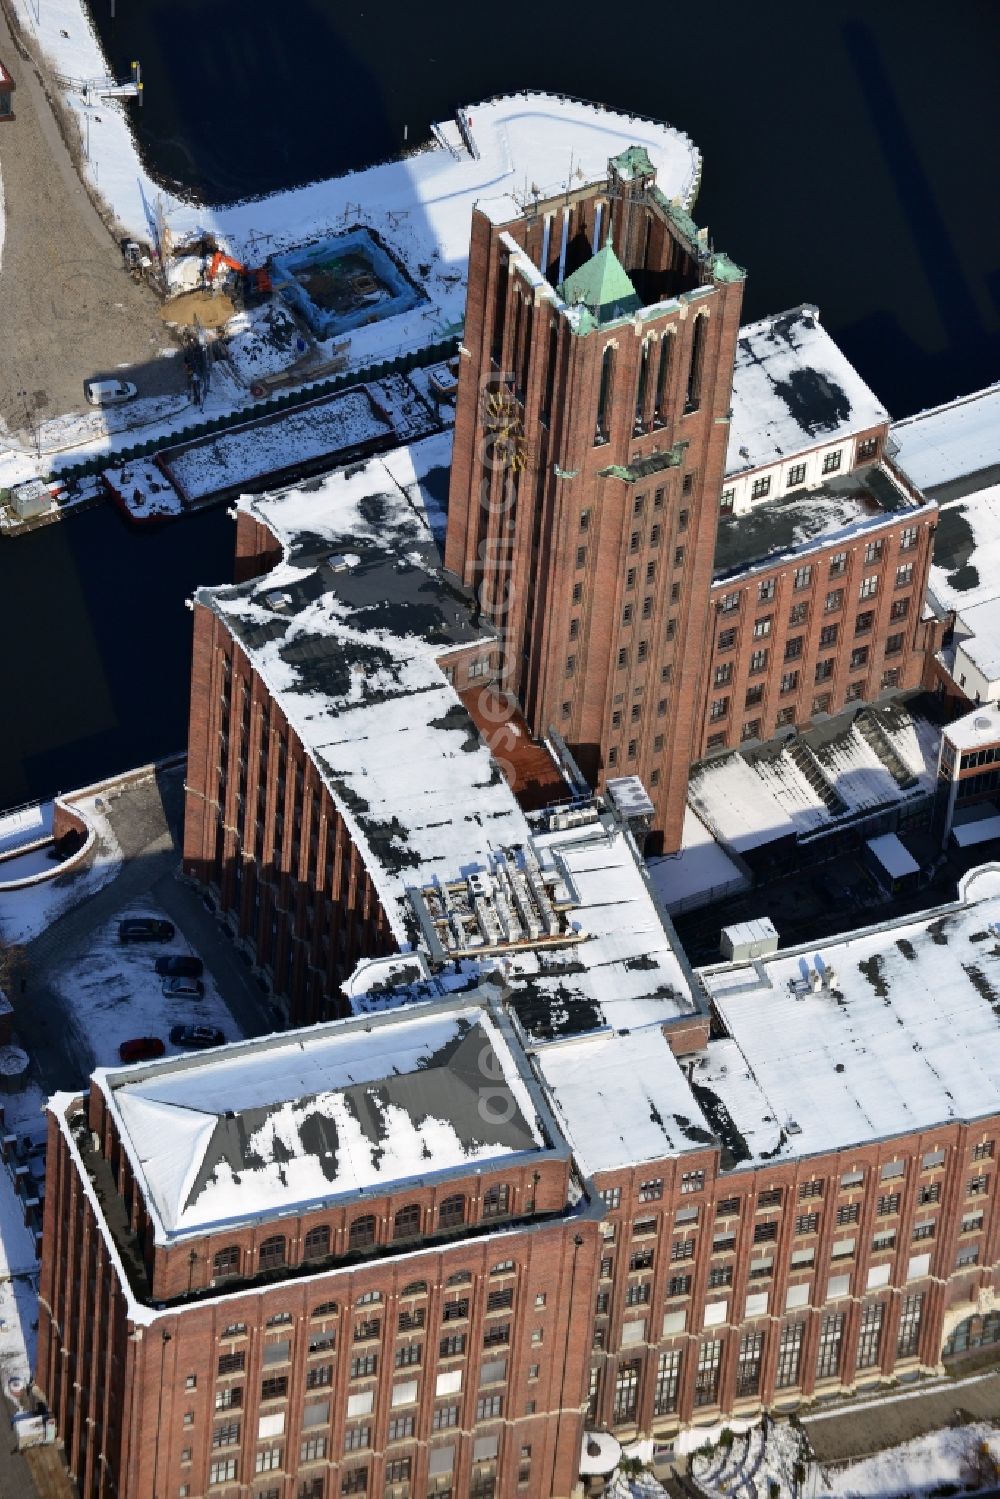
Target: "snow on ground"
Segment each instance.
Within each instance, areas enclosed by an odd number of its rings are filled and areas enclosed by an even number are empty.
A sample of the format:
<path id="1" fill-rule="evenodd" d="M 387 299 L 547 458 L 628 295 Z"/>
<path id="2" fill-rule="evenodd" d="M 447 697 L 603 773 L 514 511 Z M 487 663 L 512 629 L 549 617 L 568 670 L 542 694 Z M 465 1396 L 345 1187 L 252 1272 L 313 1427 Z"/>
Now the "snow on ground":
<path id="1" fill-rule="evenodd" d="M 733 1435 L 732 1443 L 726 1447 L 720 1444 L 721 1428 L 683 1433 L 690 1444 L 700 1440 L 706 1444 L 705 1449 L 692 1452 L 690 1473 L 699 1487 L 709 1495 L 739 1494 L 741 1499 L 768 1499 L 773 1482 L 781 1496 L 790 1496 L 801 1491 L 794 1481 L 795 1464 L 807 1461 L 808 1446 L 805 1437 L 787 1422 L 770 1422 L 766 1431 L 762 1425 L 730 1420 L 725 1425 Z"/>
<path id="2" fill-rule="evenodd" d="M 286 369 L 307 352 L 308 346 L 295 321 L 279 301 L 275 300 L 267 304 L 241 312 L 226 325 L 228 357 L 238 375 L 248 386 L 264 377 L 276 374 Z"/>
<path id="3" fill-rule="evenodd" d="M 19 1093 L 3 1096 L 3 1131 L 18 1134 L 21 1143 L 30 1135 L 32 1146 L 9 1165 L 0 1166 L 0 1392 L 8 1392 L 12 1378 L 26 1386 L 35 1362 L 38 1311 L 37 1298 L 37 1264 L 33 1231 L 25 1226 L 23 1202 L 15 1191 L 12 1170 L 13 1166 L 28 1163 L 33 1184 L 40 1179 L 44 1169 L 44 1144 L 46 1133 L 44 1113 L 45 1100 L 40 1088 L 29 1086 Z"/>
<path id="4" fill-rule="evenodd" d="M 410 378 L 395 373 L 368 387 L 377 407 L 385 412 L 401 442 L 408 442 L 424 434 L 435 421 L 433 411 Z"/>
<path id="5" fill-rule="evenodd" d="M 942 1429 L 827 1474 L 828 1493 L 841 1499 L 893 1499 L 900 1494 L 914 1496 L 929 1494 L 942 1485 L 981 1487 L 990 1478 L 990 1460 L 1000 1465 L 1000 1432 L 984 1423 L 976 1423 L 960 1427 Z"/>
<path id="6" fill-rule="evenodd" d="M 127 104 L 86 88 L 86 81 L 108 78 L 109 67 L 81 0 L 13 0 L 25 33 L 36 38 L 62 82 L 66 101 L 79 120 L 89 119 L 89 158 L 82 167 L 128 233 L 155 249 L 165 228 L 175 246 L 207 233 L 248 265 L 260 264 L 261 257 L 363 226 L 375 232 L 424 295 L 411 310 L 351 330 L 350 365 L 356 369 L 450 337 L 460 331 L 465 311 L 465 281 L 472 210 L 477 201 L 512 217 L 530 182 L 544 198 L 606 175 L 607 159 L 631 144 L 645 146 L 659 172 L 659 185 L 667 197 L 691 205 L 700 175 L 700 154 L 686 135 L 667 125 L 540 93 L 508 96 L 471 106 L 466 113 L 477 154 L 467 152 L 452 121 L 437 133 L 449 141 L 369 169 L 255 200 L 213 207 L 174 196 L 146 175 L 131 135 Z M 205 417 L 244 403 L 250 398 L 236 385 L 228 394 L 214 390 Z M 107 432 L 98 437 L 76 434 L 76 459 L 109 448 Z M 146 411 L 136 413 L 146 417 L 145 439 L 164 437 L 178 425 Z M 0 484 L 32 476 L 40 465 L 23 452 L 8 459 L 13 473 L 16 456 L 27 470 L 11 480 L 0 462 Z M 197 257 L 187 256 L 182 267 L 167 273 L 182 289 L 195 277 Z M 327 359 L 335 353 L 333 340 L 315 346 Z"/>
<path id="7" fill-rule="evenodd" d="M 241 1034 L 207 970 L 203 976 L 205 991 L 203 999 L 166 999 L 161 992 L 162 981 L 153 967 L 157 958 L 168 953 L 191 953 L 191 949 L 180 933 L 167 943 L 121 944 L 118 939 L 118 921 L 131 916 L 164 916 L 154 904 L 147 900 L 122 908 L 111 921 L 91 937 L 87 953 L 55 972 L 51 983 L 65 1001 L 84 1056 L 89 1056 L 92 1066 L 120 1066 L 118 1047 L 123 1040 L 139 1037 L 159 1037 L 165 1043 L 168 1054 L 178 1054 L 184 1049 L 169 1043 L 169 1030 L 176 1024 L 205 1024 L 223 1029 L 227 1040 L 239 1039 Z"/>
<path id="8" fill-rule="evenodd" d="M 97 834 L 96 850 L 89 867 L 54 875 L 52 879 L 14 891 L 0 892 L 0 938 L 7 944 L 18 945 L 30 942 L 65 912 L 103 887 L 118 873 L 122 860 L 121 851 L 100 802 L 99 796 L 80 799 L 73 804 Z"/>

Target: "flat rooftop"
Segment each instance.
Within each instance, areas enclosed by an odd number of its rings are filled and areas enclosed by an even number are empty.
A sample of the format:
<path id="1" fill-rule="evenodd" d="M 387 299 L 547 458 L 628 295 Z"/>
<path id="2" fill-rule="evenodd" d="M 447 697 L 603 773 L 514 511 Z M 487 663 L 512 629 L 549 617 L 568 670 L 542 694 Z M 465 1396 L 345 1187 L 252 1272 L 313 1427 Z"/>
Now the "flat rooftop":
<path id="1" fill-rule="evenodd" d="M 790 740 L 773 742 L 757 751 L 736 751 L 695 764 L 690 773 L 688 799 L 691 806 L 723 846 L 741 854 L 780 839 L 820 834 L 884 806 L 931 795 L 935 782 L 941 729 L 896 703 L 865 708 L 858 715 L 844 714 L 815 725 Z"/>
<path id="2" fill-rule="evenodd" d="M 289 1213 L 348 1194 L 384 1193 L 396 1182 L 460 1171 L 505 1157 L 545 1149 L 537 1095 L 523 1054 L 515 1058 L 513 1034 L 487 1006 L 466 1000 L 384 1017 L 337 1022 L 135 1068 L 97 1071 L 93 1082 L 105 1095 L 145 1199 L 155 1218 L 158 1243 L 227 1225 Z M 481 1109 L 483 1078 L 488 1077 L 496 1107 Z"/>
<path id="3" fill-rule="evenodd" d="M 529 830 L 517 802 L 436 660 L 450 649 L 493 637 L 472 624 L 471 597 L 444 576 L 424 505 L 424 492 L 448 460 L 450 437 L 432 439 L 302 485 L 239 503 L 268 526 L 284 544 L 284 558 L 268 575 L 233 586 L 201 589 L 197 600 L 222 617 L 298 734 L 357 841 L 397 937 L 403 943 L 414 935 L 405 892 L 410 885 L 487 865 L 491 849 L 526 842 Z"/>
<path id="4" fill-rule="evenodd" d="M 790 950 L 746 964 L 725 964 L 699 970 L 699 976 L 723 1021 L 729 1039 L 711 1043 L 694 1070 L 693 1086 L 709 1120 L 719 1127 L 733 1164 L 838 1150 L 862 1142 L 932 1128 L 956 1119 L 974 1120 L 1000 1111 L 1000 866 L 989 864 L 964 878 L 960 903 L 815 947 Z"/>
<path id="5" fill-rule="evenodd" d="M 832 478 L 818 487 L 799 489 L 754 504 L 748 513 L 720 518 L 715 557 L 715 582 L 729 580 L 757 566 L 771 565 L 788 556 L 806 554 L 810 548 L 830 545 L 841 538 L 846 542 L 862 530 L 882 523 L 896 512 L 915 508 L 911 497 L 896 485 L 882 466 L 877 464 Z"/>
<path id="6" fill-rule="evenodd" d="M 943 505 L 970 493 L 1000 484 L 1000 387 L 999 383 L 944 404 L 918 413 L 892 424 L 891 437 L 898 449 L 896 462 L 919 488 Z"/>
<path id="7" fill-rule="evenodd" d="M 818 308 L 804 305 L 741 327 L 735 362 L 731 421 L 726 470 L 727 477 L 780 462 L 793 455 L 888 422 L 887 412 L 820 322 Z"/>
<path id="8" fill-rule="evenodd" d="M 498 974 L 509 988 L 509 1000 L 525 1032 L 537 1042 L 606 1030 L 633 1030 L 668 1025 L 701 1013 L 693 977 L 673 930 L 655 897 L 634 844 L 609 814 L 583 808 L 573 815 L 587 819 L 569 827 L 547 827 L 551 819 L 563 817 L 558 808 L 532 818 L 531 858 L 536 862 L 540 878 L 558 904 L 562 940 L 496 944 L 445 967 L 441 972 L 388 986 L 382 980 L 382 966 L 373 967 L 369 985 L 362 967 L 347 986 L 355 1013 L 381 1013 L 467 986 L 490 973 Z M 525 850 L 515 851 L 523 864 Z"/>
<path id="9" fill-rule="evenodd" d="M 943 737 L 950 742 L 961 752 L 978 750 L 979 748 L 1000 743 L 1000 706 L 992 703 L 986 703 L 946 725 L 942 731 Z"/>
<path id="10" fill-rule="evenodd" d="M 667 1042 L 658 1030 L 628 1034 L 606 1031 L 540 1047 L 535 1056 L 579 1163 L 588 1175 L 712 1147 L 716 1138 Z"/>

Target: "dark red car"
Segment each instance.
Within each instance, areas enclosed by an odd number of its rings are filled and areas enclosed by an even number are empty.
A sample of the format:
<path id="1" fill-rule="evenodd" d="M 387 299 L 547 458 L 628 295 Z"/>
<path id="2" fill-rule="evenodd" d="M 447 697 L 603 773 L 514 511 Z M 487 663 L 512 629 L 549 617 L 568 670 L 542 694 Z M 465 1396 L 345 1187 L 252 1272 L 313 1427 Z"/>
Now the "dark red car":
<path id="1" fill-rule="evenodd" d="M 132 1063 L 155 1059 L 165 1055 L 165 1045 L 161 1039 L 153 1037 L 141 1037 L 127 1040 L 121 1043 L 119 1047 L 119 1056 L 122 1063 Z"/>

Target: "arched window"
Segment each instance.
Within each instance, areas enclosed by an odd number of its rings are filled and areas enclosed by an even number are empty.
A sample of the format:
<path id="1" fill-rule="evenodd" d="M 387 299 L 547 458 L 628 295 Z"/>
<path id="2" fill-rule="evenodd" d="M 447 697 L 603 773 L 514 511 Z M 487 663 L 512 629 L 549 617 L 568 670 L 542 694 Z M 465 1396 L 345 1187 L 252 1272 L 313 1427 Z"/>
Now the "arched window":
<path id="1" fill-rule="evenodd" d="M 259 1269 L 263 1271 L 285 1265 L 286 1243 L 284 1236 L 276 1235 L 266 1239 L 260 1244 L 258 1253 Z"/>
<path id="2" fill-rule="evenodd" d="M 448 1228 L 460 1226 L 465 1222 L 465 1194 L 454 1194 L 442 1200 L 438 1212 L 438 1223 L 440 1228 Z"/>
<path id="3" fill-rule="evenodd" d="M 364 1215 L 352 1221 L 349 1232 L 349 1250 L 360 1250 L 374 1245 L 376 1234 L 376 1218 L 372 1215 Z"/>
<path id="4" fill-rule="evenodd" d="M 338 1311 L 338 1303 L 335 1301 L 329 1301 L 317 1305 L 312 1309 L 311 1316 L 314 1318 L 324 1318 L 337 1315 Z"/>
<path id="5" fill-rule="evenodd" d="M 615 350 L 613 344 L 608 344 L 605 349 L 602 361 L 594 444 L 599 445 L 608 442 L 612 400 L 612 392 L 614 373 L 614 362 Z"/>
<path id="6" fill-rule="evenodd" d="M 421 1210 L 419 1204 L 408 1204 L 395 1213 L 393 1235 L 395 1240 L 407 1239 L 419 1235 L 421 1227 Z"/>
<path id="7" fill-rule="evenodd" d="M 471 1283 L 472 1277 L 470 1272 L 466 1271 L 460 1271 L 452 1274 L 447 1278 L 446 1285 L 451 1286 L 457 1286 Z"/>
<path id="8" fill-rule="evenodd" d="M 697 410 L 701 400 L 701 389 L 704 358 L 705 328 L 706 318 L 703 314 L 696 319 L 692 335 L 691 353 L 685 409 L 685 414 Z"/>
<path id="9" fill-rule="evenodd" d="M 654 425 L 664 425 L 667 421 L 667 413 L 666 406 L 668 394 L 668 383 L 674 336 L 665 334 L 661 339 L 657 372 L 654 405 Z"/>
<path id="10" fill-rule="evenodd" d="M 325 1225 L 320 1225 L 309 1230 L 305 1236 L 304 1243 L 304 1258 L 313 1259 L 327 1256 L 330 1252 L 331 1234 L 329 1226 Z"/>
<path id="11" fill-rule="evenodd" d="M 238 1246 L 228 1246 L 215 1254 L 213 1262 L 213 1274 L 215 1278 L 220 1278 L 239 1274 L 241 1262 L 241 1252 Z"/>
<path id="12" fill-rule="evenodd" d="M 482 1212 L 483 1217 L 497 1217 L 509 1214 L 510 1208 L 510 1190 L 508 1184 L 499 1184 L 491 1187 L 484 1193 Z"/>
<path id="13" fill-rule="evenodd" d="M 426 1294 L 427 1290 L 427 1283 L 423 1279 L 406 1284 L 400 1294 L 403 1296 L 413 1296 Z"/>

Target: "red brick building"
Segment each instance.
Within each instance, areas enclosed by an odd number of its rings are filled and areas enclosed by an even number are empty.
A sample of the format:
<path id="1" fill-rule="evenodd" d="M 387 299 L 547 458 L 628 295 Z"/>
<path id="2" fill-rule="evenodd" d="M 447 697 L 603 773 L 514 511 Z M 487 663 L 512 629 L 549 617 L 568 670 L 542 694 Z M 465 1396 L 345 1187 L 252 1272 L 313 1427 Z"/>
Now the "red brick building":
<path id="1" fill-rule="evenodd" d="M 714 620 L 704 709 L 696 755 L 765 739 L 889 692 L 913 690 L 921 686 L 926 656 L 922 608 L 937 516 L 937 505 L 926 501 L 885 461 L 756 504 L 750 515 L 722 519 L 716 554 L 716 577 L 711 590 Z"/>
<path id="2" fill-rule="evenodd" d="M 605 774 L 639 773 L 655 804 L 654 828 L 670 849 L 679 846 L 688 771 L 700 734 L 699 716 L 720 487 L 725 466 L 733 363 L 744 273 L 709 246 L 686 212 L 660 194 L 646 151 L 634 146 L 609 162 L 607 179 L 513 214 L 510 200 L 479 207 L 473 218 L 467 306 L 449 504 L 445 565 L 472 590 L 502 639 L 501 682 L 519 701 L 536 738 L 558 729 L 591 784 L 602 786 Z"/>
<path id="3" fill-rule="evenodd" d="M 587 1430 L 654 1442 L 654 1461 L 668 1461 L 685 1429 L 936 1370 L 970 1348 L 998 1345 L 1000 1090 L 992 993 L 1000 960 L 980 941 L 974 970 L 962 956 L 1000 914 L 996 872 L 971 874 L 956 906 L 857 934 L 817 956 L 812 947 L 700 971 L 697 981 L 714 1010 L 713 1037 L 630 1018 L 622 1031 L 600 1025 L 544 1041 L 526 1036 L 516 991 L 501 1009 L 482 989 L 408 1009 L 404 990 L 387 1013 L 97 1076 L 87 1097 L 52 1100 L 37 1376 L 85 1496 L 168 1494 L 318 1499 L 351 1494 L 513 1496 L 535 1499 L 577 1492 L 581 1442 Z"/>
<path id="4" fill-rule="evenodd" d="M 456 694 L 493 675 L 496 641 L 472 622 L 470 600 L 441 578 L 431 535 L 383 464 L 375 461 L 333 474 L 306 497 L 295 490 L 256 501 L 238 517 L 236 587 L 201 591 L 194 602 L 194 636 L 184 838 L 184 871 L 209 889 L 248 955 L 299 1024 L 343 1013 L 340 985 L 361 959 L 393 951 L 409 943 L 407 888 L 422 872 L 452 875 L 460 863 L 502 841 L 523 843 L 528 829 L 497 767 L 506 745 L 498 738 L 491 755 Z"/>
<path id="5" fill-rule="evenodd" d="M 574 1312 L 591 1293 L 598 1245 L 596 1210 L 582 1202 L 574 1165 L 508 1019 L 474 994 L 418 1015 L 356 1021 L 136 1070 L 98 1074 L 86 1099 L 59 1096 L 52 1105 L 37 1378 L 56 1416 L 71 1471 L 85 1496 L 220 1495 L 314 1499 L 353 1494 L 568 1494 L 576 1481 L 589 1327 Z"/>

